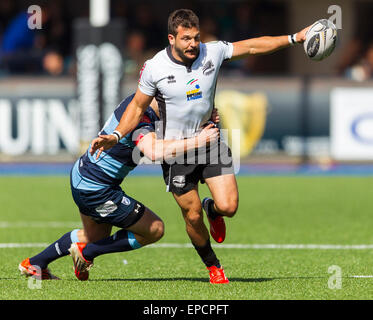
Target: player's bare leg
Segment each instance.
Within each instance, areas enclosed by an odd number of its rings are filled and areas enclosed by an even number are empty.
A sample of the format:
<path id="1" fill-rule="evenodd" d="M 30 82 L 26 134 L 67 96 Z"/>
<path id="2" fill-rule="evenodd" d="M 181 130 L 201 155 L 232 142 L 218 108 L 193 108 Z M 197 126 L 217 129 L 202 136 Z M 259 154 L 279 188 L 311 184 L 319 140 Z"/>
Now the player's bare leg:
<path id="1" fill-rule="evenodd" d="M 172 194 L 180 207 L 186 224 L 186 230 L 197 252 L 209 271 L 210 279 L 210 283 L 217 284 L 229 282 L 224 273 L 224 271 L 211 246 L 209 234 L 203 219 L 202 208 L 198 192 L 197 185 L 194 189 L 182 195 Z"/>
<path id="2" fill-rule="evenodd" d="M 96 222 L 90 217 L 81 213 L 80 214 L 81 220 L 83 225 L 83 229 L 80 229 L 77 233 L 77 237 L 78 235 L 79 242 L 86 243 L 94 242 L 110 236 L 112 228 L 112 225 L 104 223 L 100 224 Z"/>
<path id="3" fill-rule="evenodd" d="M 198 192 L 197 187 L 184 194 L 180 195 L 173 193 L 175 199 L 181 209 L 186 225 L 186 229 L 187 233 L 191 240 L 194 245 L 201 246 L 205 245 L 209 238 L 209 233 L 203 220 L 202 208 L 200 198 Z"/>
<path id="4" fill-rule="evenodd" d="M 126 229 L 132 232 L 135 236 L 137 241 L 143 246 L 153 243 L 159 240 L 163 237 L 164 231 L 164 224 L 162 220 L 153 212 L 150 209 L 146 208 L 144 214 L 140 220 L 133 225 Z"/>
<path id="5" fill-rule="evenodd" d="M 213 199 L 205 198 L 202 203 L 203 207 L 207 214 L 210 225 L 210 232 L 215 241 L 219 243 L 223 242 L 225 240 L 226 228 L 223 216 L 232 217 L 235 215 L 238 207 L 238 190 L 236 180 L 234 174 L 228 174 L 205 179 L 206 183 L 212 195 Z"/>
<path id="6" fill-rule="evenodd" d="M 212 197 L 214 201 L 214 209 L 221 215 L 229 217 L 233 217 L 237 210 L 239 197 L 238 193 L 238 189 L 236 179 L 234 174 L 228 174 L 209 178 L 208 177 L 205 181 L 211 193 Z"/>

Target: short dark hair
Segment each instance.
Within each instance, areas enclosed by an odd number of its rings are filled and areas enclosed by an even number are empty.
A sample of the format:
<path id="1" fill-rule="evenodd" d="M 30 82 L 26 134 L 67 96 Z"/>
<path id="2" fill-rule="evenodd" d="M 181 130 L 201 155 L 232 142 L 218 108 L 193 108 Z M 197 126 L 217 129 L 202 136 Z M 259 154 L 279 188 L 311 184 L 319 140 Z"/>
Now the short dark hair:
<path id="1" fill-rule="evenodd" d="M 188 9 L 179 9 L 174 11 L 169 15 L 168 22 L 168 33 L 173 35 L 176 36 L 177 34 L 177 29 L 180 25 L 185 28 L 191 28 L 195 27 L 195 28 L 199 29 L 199 19 L 198 17 L 192 10 Z"/>

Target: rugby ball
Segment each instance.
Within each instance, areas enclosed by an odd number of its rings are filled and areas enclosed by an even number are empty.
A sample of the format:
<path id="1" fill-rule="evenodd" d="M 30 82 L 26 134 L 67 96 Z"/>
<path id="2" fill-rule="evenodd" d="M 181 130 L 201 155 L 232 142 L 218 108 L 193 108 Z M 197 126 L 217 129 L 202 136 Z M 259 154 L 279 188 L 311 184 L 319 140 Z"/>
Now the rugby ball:
<path id="1" fill-rule="evenodd" d="M 304 43 L 304 49 L 307 56 L 311 59 L 315 61 L 320 61 L 324 59 L 330 55 L 334 50 L 336 45 L 337 37 L 337 29 L 335 25 L 330 21 L 326 19 L 322 19 L 315 22 L 309 29 L 306 34 L 306 39 Z"/>

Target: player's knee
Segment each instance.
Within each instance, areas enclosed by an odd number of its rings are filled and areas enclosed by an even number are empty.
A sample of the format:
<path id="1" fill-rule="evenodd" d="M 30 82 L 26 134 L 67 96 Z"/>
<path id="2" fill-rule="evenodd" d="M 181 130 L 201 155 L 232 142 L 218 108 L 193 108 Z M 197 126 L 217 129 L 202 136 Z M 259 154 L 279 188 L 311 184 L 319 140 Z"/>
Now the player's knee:
<path id="1" fill-rule="evenodd" d="M 204 222 L 203 221 L 202 210 L 189 210 L 185 216 L 185 219 L 186 223 L 192 226 L 197 226 Z"/>
<path id="2" fill-rule="evenodd" d="M 225 216 L 229 217 L 233 217 L 236 213 L 238 208 L 238 201 L 234 200 L 232 200 L 222 203 L 215 203 L 219 212 L 220 212 Z"/>
<path id="3" fill-rule="evenodd" d="M 163 237 L 164 233 L 164 225 L 163 221 L 159 220 L 157 220 L 153 222 L 150 232 L 150 237 L 152 242 L 155 242 L 159 240 Z"/>

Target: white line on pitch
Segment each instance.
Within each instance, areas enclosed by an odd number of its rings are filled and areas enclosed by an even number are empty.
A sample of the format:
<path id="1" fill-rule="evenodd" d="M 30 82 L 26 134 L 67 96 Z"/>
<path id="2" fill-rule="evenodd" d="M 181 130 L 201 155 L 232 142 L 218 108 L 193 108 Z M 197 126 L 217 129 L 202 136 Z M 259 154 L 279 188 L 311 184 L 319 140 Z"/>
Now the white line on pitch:
<path id="1" fill-rule="evenodd" d="M 215 248 L 230 249 L 276 249 L 299 250 L 306 249 L 313 250 L 362 250 L 373 249 L 373 244 L 351 245 L 341 245 L 319 244 L 213 244 L 212 246 Z M 48 243 L 0 243 L 0 248 L 17 248 L 40 247 L 45 247 L 49 245 Z M 148 246 L 148 248 L 193 248 L 192 243 L 161 243 L 157 244 L 153 244 Z"/>
<path id="2" fill-rule="evenodd" d="M 349 276 L 352 278 L 373 278 L 373 275 L 355 275 L 353 276 Z"/>
<path id="3" fill-rule="evenodd" d="M 351 245 L 341 245 L 319 244 L 213 244 L 212 246 L 216 248 L 237 249 L 307 249 L 330 250 L 360 250 L 373 249 L 373 244 Z M 151 245 L 148 247 L 161 248 L 193 248 L 192 244 L 188 243 L 183 244 L 177 243 L 160 243 Z"/>
<path id="4" fill-rule="evenodd" d="M 50 244 L 46 243 L 0 243 L 0 248 L 23 248 L 40 247 L 46 247 Z"/>
<path id="5" fill-rule="evenodd" d="M 0 228 L 62 228 L 69 227 L 74 228 L 78 227 L 82 225 L 81 221 L 67 221 L 63 222 L 59 221 L 28 221 L 12 222 L 4 221 L 0 221 Z"/>

